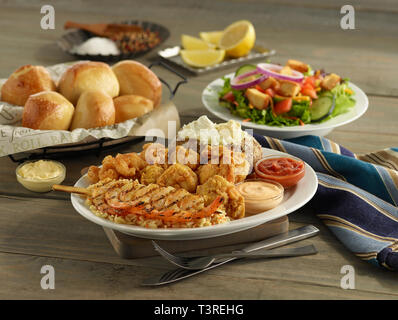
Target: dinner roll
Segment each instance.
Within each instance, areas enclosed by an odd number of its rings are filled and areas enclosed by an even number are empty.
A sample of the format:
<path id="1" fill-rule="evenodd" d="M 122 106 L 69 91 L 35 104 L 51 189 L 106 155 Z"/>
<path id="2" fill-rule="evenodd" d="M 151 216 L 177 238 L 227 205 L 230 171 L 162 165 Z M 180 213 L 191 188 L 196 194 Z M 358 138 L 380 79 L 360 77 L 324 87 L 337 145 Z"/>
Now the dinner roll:
<path id="1" fill-rule="evenodd" d="M 162 86 L 159 79 L 149 68 L 138 62 L 130 60 L 125 60 L 119 62 L 112 67 L 113 70 L 116 75 L 120 85 L 120 95 L 130 95 L 130 94 L 142 96 L 153 101 L 155 109 L 160 104 L 162 92 Z"/>
<path id="2" fill-rule="evenodd" d="M 107 94 L 112 98 L 118 96 L 119 92 L 119 84 L 117 79 L 111 68 L 106 63 L 89 61 L 85 62 L 80 62 L 73 65 L 64 72 L 59 82 L 58 87 L 59 92 L 75 105 L 77 102 L 81 94 L 85 91 L 93 91 L 97 90 L 102 91 Z"/>
<path id="3" fill-rule="evenodd" d="M 22 119 L 22 126 L 34 129 L 43 130 L 68 130 L 74 113 L 74 107 L 70 102 L 57 92 L 51 91 L 46 91 L 34 94 L 29 97 L 24 107 Z"/>
<path id="4" fill-rule="evenodd" d="M 115 114 L 115 123 L 119 123 L 134 118 L 139 117 L 153 110 L 153 102 L 145 97 L 134 95 L 124 95 L 126 96 L 121 96 L 114 98 Z"/>
<path id="5" fill-rule="evenodd" d="M 114 124 L 115 122 L 115 109 L 113 101 L 111 97 L 107 93 L 100 91 L 86 91 L 81 94 L 76 106 L 75 111 L 70 129 L 71 130 L 78 128 L 83 128 L 87 129 L 92 128 L 101 127 Z"/>
<path id="6" fill-rule="evenodd" d="M 48 71 L 44 67 L 40 66 L 25 65 L 19 68 L 11 74 L 7 81 L 4 84 L 1 89 L 1 100 L 15 105 L 24 106 L 30 95 L 44 91 L 55 91 L 56 87 Z"/>

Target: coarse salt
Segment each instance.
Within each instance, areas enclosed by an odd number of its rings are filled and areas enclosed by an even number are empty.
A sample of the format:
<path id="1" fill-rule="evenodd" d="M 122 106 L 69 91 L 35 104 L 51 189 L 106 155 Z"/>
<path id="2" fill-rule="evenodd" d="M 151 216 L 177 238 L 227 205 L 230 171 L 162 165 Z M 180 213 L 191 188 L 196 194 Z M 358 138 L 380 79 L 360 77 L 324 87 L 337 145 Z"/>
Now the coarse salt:
<path id="1" fill-rule="evenodd" d="M 71 53 L 83 55 L 116 55 L 120 54 L 120 51 L 115 43 L 111 40 L 107 38 L 97 37 L 93 37 L 78 45 L 75 45 L 70 51 Z"/>

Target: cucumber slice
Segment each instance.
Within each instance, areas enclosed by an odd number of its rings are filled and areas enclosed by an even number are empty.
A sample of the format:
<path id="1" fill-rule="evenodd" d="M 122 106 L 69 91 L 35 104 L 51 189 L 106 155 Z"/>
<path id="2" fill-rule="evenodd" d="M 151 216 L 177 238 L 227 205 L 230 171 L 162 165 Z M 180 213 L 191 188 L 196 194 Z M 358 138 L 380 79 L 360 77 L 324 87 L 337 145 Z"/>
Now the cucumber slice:
<path id="1" fill-rule="evenodd" d="M 276 94 L 275 94 L 273 98 L 274 102 L 277 103 L 286 99 L 288 97 L 283 97 Z"/>
<path id="2" fill-rule="evenodd" d="M 254 70 L 257 69 L 256 65 L 250 64 L 245 64 L 237 69 L 235 73 L 235 77 L 237 77 L 238 76 Z"/>
<path id="3" fill-rule="evenodd" d="M 320 120 L 329 114 L 332 110 L 333 104 L 334 106 L 334 101 L 333 96 L 327 95 L 323 95 L 313 102 L 313 103 L 309 109 L 311 116 L 311 121 L 316 121 Z"/>

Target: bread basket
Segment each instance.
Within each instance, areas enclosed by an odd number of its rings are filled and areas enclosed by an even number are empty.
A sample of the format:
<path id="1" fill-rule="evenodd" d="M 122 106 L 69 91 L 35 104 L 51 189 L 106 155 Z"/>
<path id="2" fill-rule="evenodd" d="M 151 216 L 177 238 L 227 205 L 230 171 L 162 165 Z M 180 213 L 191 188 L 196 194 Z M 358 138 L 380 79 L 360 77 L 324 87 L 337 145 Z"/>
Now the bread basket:
<path id="1" fill-rule="evenodd" d="M 150 112 L 140 117 L 107 127 L 88 129 L 76 129 L 72 131 L 46 130 L 35 130 L 21 127 L 20 119 L 23 110 L 22 106 L 13 106 L 0 100 L 0 156 L 8 156 L 14 162 L 20 162 L 37 159 L 58 159 L 82 152 L 94 153 L 98 155 L 105 150 L 123 145 L 140 141 L 144 139 L 146 130 L 154 127 L 158 128 L 167 135 L 167 124 L 168 120 L 176 121 L 178 130 L 180 123 L 178 112 L 172 100 L 180 85 L 187 82 L 186 78 L 169 66 L 160 61 L 150 64 L 149 69 L 159 64 L 182 79 L 173 87 L 166 81 L 160 78 L 161 83 L 166 87 L 169 94 L 164 95 L 161 105 Z M 47 68 L 56 81 L 64 71 L 72 63 L 64 63 Z M 0 85 L 6 80 L 1 80 Z"/>

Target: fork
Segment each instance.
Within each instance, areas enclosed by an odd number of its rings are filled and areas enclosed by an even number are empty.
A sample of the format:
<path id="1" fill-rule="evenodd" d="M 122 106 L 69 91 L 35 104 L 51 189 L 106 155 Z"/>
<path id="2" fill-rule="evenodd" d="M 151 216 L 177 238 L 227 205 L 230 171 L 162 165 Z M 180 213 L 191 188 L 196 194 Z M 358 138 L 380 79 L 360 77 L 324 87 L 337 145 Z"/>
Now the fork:
<path id="1" fill-rule="evenodd" d="M 163 249 L 154 242 L 155 249 L 164 257 L 170 262 L 179 267 L 190 270 L 196 270 L 203 269 L 213 264 L 216 260 L 220 260 L 230 258 L 234 258 L 238 259 L 245 258 L 271 258 L 290 257 L 314 254 L 318 253 L 317 252 L 316 248 L 312 245 L 286 249 L 260 250 L 253 252 L 248 253 L 244 252 L 235 252 L 230 253 L 207 256 L 188 257 L 176 256 L 171 254 Z"/>
<path id="2" fill-rule="evenodd" d="M 261 249 L 270 249 L 278 247 L 316 235 L 319 231 L 316 227 L 309 225 L 272 237 L 245 247 L 243 250 L 235 251 L 229 254 L 225 254 L 194 257 L 186 257 L 174 255 L 161 248 L 155 241 L 152 241 L 156 251 L 167 260 L 178 267 L 190 270 L 196 270 L 205 268 L 219 259 L 223 259 L 231 257 L 235 258 L 252 257 L 270 257 L 295 256 L 316 253 L 316 249 L 312 246 L 282 250 L 270 250 L 262 251 L 261 254 L 257 252 L 251 254 L 249 253 Z"/>

